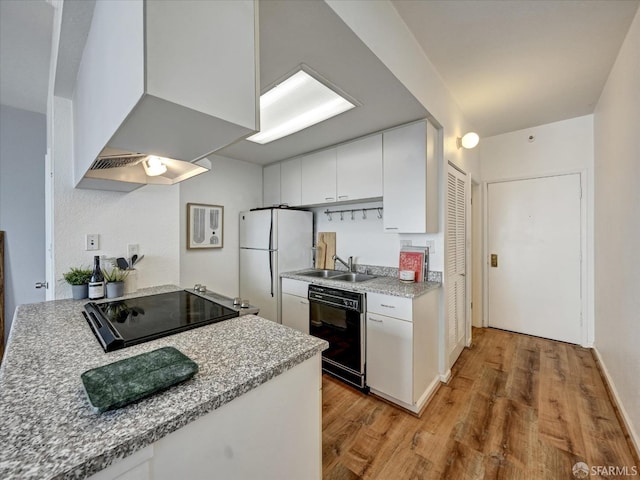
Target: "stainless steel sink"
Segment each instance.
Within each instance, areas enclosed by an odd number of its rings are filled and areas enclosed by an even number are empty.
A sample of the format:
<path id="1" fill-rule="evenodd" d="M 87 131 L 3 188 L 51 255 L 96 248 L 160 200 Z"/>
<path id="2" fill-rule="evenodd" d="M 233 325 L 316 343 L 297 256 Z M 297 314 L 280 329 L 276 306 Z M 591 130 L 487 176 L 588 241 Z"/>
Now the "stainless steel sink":
<path id="1" fill-rule="evenodd" d="M 376 276 L 372 275 L 357 273 L 343 273 L 332 277 L 332 280 L 335 280 L 351 282 L 361 282 L 369 280 L 376 278 Z"/>
<path id="2" fill-rule="evenodd" d="M 335 270 L 319 269 L 312 270 L 305 272 L 299 273 L 299 275 L 304 276 L 324 278 L 334 278 L 338 276 L 344 275 L 344 272 Z"/>

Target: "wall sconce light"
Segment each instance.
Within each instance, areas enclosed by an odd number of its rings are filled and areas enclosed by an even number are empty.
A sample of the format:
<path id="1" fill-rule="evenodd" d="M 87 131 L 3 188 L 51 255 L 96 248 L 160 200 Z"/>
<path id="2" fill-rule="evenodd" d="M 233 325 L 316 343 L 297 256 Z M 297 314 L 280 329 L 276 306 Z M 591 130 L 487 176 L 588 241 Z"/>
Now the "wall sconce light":
<path id="1" fill-rule="evenodd" d="M 474 132 L 468 132 L 463 136 L 456 139 L 457 148 L 460 149 L 460 148 L 471 149 L 477 146 L 479 142 L 479 135 Z"/>
<path id="2" fill-rule="evenodd" d="M 162 162 L 161 157 L 153 156 L 148 156 L 143 162 L 143 166 L 145 171 L 148 176 L 158 176 L 164 174 L 167 170 L 166 165 Z"/>

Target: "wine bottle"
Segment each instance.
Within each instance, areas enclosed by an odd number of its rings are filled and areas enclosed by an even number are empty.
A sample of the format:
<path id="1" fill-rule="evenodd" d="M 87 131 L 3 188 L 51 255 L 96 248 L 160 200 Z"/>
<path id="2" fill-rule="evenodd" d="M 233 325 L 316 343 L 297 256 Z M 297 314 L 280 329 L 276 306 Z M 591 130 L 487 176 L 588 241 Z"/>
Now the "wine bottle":
<path id="1" fill-rule="evenodd" d="M 93 270 L 88 286 L 88 298 L 91 300 L 96 300 L 104 298 L 105 294 L 105 286 L 104 277 L 102 271 L 100 267 L 100 256 L 94 256 L 94 266 Z"/>

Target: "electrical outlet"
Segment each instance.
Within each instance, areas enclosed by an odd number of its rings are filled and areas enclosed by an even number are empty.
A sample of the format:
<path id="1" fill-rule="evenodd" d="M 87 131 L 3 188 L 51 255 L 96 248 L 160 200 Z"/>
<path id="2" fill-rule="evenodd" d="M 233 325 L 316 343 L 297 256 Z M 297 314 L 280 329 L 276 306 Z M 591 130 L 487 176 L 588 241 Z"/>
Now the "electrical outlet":
<path id="1" fill-rule="evenodd" d="M 410 246 L 412 246 L 412 240 L 408 239 L 410 240 L 401 240 L 400 243 L 401 247 Z"/>
<path id="2" fill-rule="evenodd" d="M 426 242 L 426 246 L 427 246 L 429 250 L 429 254 L 433 254 L 435 251 L 435 241 L 431 240 L 427 240 Z"/>
<path id="3" fill-rule="evenodd" d="M 99 234 L 86 234 L 85 243 L 85 250 L 88 251 L 94 251 L 99 250 Z"/>
<path id="4" fill-rule="evenodd" d="M 127 255 L 130 260 L 133 256 L 134 255 L 138 255 L 139 257 L 139 244 L 128 244 L 127 247 Z"/>

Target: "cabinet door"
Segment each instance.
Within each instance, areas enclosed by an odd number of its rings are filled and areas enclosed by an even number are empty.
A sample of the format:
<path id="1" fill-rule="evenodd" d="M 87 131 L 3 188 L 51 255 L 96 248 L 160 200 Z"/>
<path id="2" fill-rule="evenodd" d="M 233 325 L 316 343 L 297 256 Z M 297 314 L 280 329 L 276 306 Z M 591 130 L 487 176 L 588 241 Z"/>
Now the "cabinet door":
<path id="1" fill-rule="evenodd" d="M 282 293 L 282 324 L 289 327 L 293 328 L 306 334 L 309 334 L 309 304 L 308 299 L 285 293 Z"/>
<path id="2" fill-rule="evenodd" d="M 426 214 L 427 160 L 426 156 L 427 148 L 426 122 L 419 122 L 383 133 L 383 179 L 384 195 L 383 199 L 384 215 L 383 223 L 385 232 L 406 233 L 427 233 Z"/>
<path id="3" fill-rule="evenodd" d="M 301 162 L 301 182 L 302 188 L 301 195 L 302 205 L 309 205 L 329 203 L 336 201 L 336 148 L 326 150 L 302 157 Z"/>
<path id="4" fill-rule="evenodd" d="M 382 133 L 374 136 L 369 137 L 343 145 L 337 147 L 337 200 L 342 201 L 382 197 L 383 193 L 382 176 Z"/>
<path id="5" fill-rule="evenodd" d="M 371 388 L 408 404 L 412 404 L 413 377 L 412 356 L 412 323 L 402 320 L 377 314 L 367 313 L 366 352 L 367 376 L 367 385 Z"/>
<path id="6" fill-rule="evenodd" d="M 271 165 L 263 167 L 263 207 L 278 205 L 281 203 L 281 198 L 280 194 L 281 186 L 281 165 L 278 163 Z"/>
<path id="7" fill-rule="evenodd" d="M 293 159 L 281 162 L 281 169 L 280 173 L 281 177 L 280 185 L 281 203 L 291 206 L 297 206 L 301 205 L 301 158 L 295 158 Z"/>

